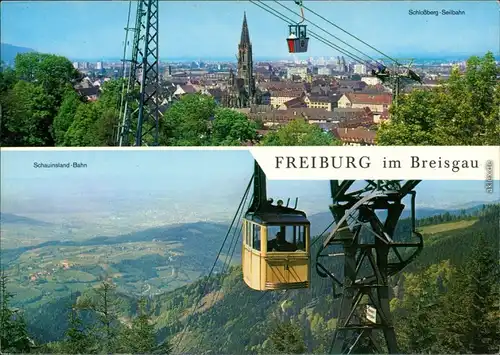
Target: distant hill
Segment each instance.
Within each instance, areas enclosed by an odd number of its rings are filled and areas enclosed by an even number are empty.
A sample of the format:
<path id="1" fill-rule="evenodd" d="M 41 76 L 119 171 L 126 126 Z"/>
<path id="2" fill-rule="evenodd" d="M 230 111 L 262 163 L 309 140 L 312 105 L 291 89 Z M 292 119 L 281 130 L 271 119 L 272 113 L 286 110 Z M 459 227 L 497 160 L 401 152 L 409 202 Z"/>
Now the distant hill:
<path id="1" fill-rule="evenodd" d="M 207 222 L 193 222 L 195 223 L 177 224 L 152 228 L 122 235 L 114 236 L 99 236 L 83 241 L 50 241 L 27 247 L 9 249 L 7 254 L 4 249 L 4 258 L 10 261 L 28 250 L 50 246 L 78 246 L 118 244 L 122 243 L 151 241 L 153 239 L 164 242 L 167 241 L 182 241 L 186 249 L 197 248 L 202 244 L 206 251 L 206 246 L 210 245 L 215 248 L 209 252 L 215 251 L 218 247 L 217 244 L 220 237 L 226 233 L 228 226 L 224 224 Z M 323 212 L 307 216 L 311 223 L 311 236 L 316 236 L 323 232 L 332 223 L 333 219 L 330 212 Z M 45 222 L 12 214 L 0 213 L 1 222 L 7 224 L 27 224 L 35 226 L 46 226 L 51 224 Z M 461 213 L 461 209 L 447 209 L 417 208 L 416 213 L 416 218 L 419 219 L 443 214 L 447 212 L 453 215 L 457 215 Z M 477 202 L 478 204 L 464 209 L 466 213 L 474 213 L 482 208 L 483 203 Z M 405 219 L 410 217 L 410 210 L 404 210 L 400 219 Z M 238 247 L 235 255 L 241 254 Z M 194 238 L 184 238 L 191 235 Z M 200 240 L 200 236 L 205 237 Z M 13 259 L 7 258 L 8 255 Z"/>
<path id="2" fill-rule="evenodd" d="M 30 48 L 16 46 L 14 45 L 4 43 L 0 43 L 0 60 L 8 64 L 13 64 L 15 59 L 16 55 L 20 53 L 24 53 L 35 52 L 35 50 Z"/>
<path id="3" fill-rule="evenodd" d="M 75 247 L 86 246 L 115 245 L 123 243 L 146 242 L 150 242 L 154 240 L 161 242 L 181 242 L 186 250 L 186 255 L 195 254 L 200 250 L 204 250 L 208 257 L 215 256 L 220 244 L 221 239 L 227 231 L 227 226 L 223 224 L 204 222 L 196 222 L 192 223 L 178 224 L 152 228 L 131 233 L 115 236 L 97 236 L 93 238 L 82 241 L 74 241 L 68 240 L 64 241 L 58 240 L 49 241 L 34 245 L 3 250 L 2 261 L 6 265 L 17 259 L 21 254 L 30 250 L 48 247 Z M 35 226 L 40 226 L 35 223 L 46 223 L 40 221 L 10 214 L 1 214 L 2 224 L 12 223 L 31 223 Z M 237 247 L 236 255 L 240 255 L 240 251 Z"/>
<path id="4" fill-rule="evenodd" d="M 460 210 L 464 209 L 468 212 L 472 212 L 481 209 L 484 204 L 496 204 L 500 203 L 500 199 L 498 199 L 487 203 L 478 201 L 472 201 L 456 207 L 454 210 Z"/>
<path id="5" fill-rule="evenodd" d="M 72 247 L 98 245 L 115 245 L 123 243 L 144 242 L 155 240 L 163 242 L 172 242 L 176 241 L 181 242 L 184 246 L 185 250 L 197 250 L 201 247 L 209 253 L 210 255 L 218 250 L 220 241 L 227 231 L 228 226 L 224 224 L 205 222 L 194 222 L 196 223 L 177 224 L 151 228 L 144 230 L 126 234 L 114 236 L 97 236 L 83 241 L 59 240 L 54 240 L 45 242 L 35 245 L 3 250 L 4 263 L 8 264 L 13 261 L 23 253 L 30 250 L 39 248 L 59 246 Z M 322 233 L 332 222 L 332 216 L 330 212 L 323 212 L 308 216 L 311 223 L 311 236 L 316 236 Z M 33 226 L 47 226 L 51 224 L 45 222 L 13 214 L 4 213 L 0 213 L 0 219 L 2 224 L 18 225 L 23 224 Z M 423 218 L 448 212 L 452 213 L 452 210 L 424 208 L 422 209 L 417 209 L 417 218 Z M 409 217 L 409 211 L 403 211 L 402 219 Z M 238 258 L 241 252 L 237 247 L 235 256 Z"/>
<path id="6" fill-rule="evenodd" d="M 23 224 L 33 226 L 48 226 L 52 224 L 47 222 L 46 222 L 26 217 L 8 213 L 0 213 L 0 220 L 2 224 Z"/>

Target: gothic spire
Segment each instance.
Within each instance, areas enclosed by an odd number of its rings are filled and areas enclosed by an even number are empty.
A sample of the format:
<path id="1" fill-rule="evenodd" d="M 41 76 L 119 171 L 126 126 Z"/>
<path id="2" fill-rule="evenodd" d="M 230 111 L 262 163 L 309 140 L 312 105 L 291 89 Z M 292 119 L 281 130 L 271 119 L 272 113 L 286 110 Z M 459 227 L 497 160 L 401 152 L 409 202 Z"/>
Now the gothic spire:
<path id="1" fill-rule="evenodd" d="M 250 45 L 250 38 L 249 33 L 246 16 L 246 12 L 244 12 L 244 16 L 243 21 L 241 35 L 240 45 Z"/>

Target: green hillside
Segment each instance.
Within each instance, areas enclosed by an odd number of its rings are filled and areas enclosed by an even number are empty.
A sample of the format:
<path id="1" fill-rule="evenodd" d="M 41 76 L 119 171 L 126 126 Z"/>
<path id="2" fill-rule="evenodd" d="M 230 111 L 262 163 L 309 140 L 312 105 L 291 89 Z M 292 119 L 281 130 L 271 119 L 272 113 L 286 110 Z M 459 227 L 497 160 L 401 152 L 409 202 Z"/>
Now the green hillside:
<path id="1" fill-rule="evenodd" d="M 418 222 L 425 239 L 425 246 L 417 261 L 391 280 L 394 298 L 391 304 L 402 350 L 406 352 L 451 353 L 493 353 L 500 348 L 499 322 L 492 321 L 498 318 L 498 286 L 498 274 L 491 274 L 499 264 L 490 260 L 498 260 L 500 205 L 491 205 L 475 211 L 471 214 L 433 216 Z M 231 267 L 227 274 L 203 278 L 173 291 L 150 297 L 147 302 L 157 344 L 168 341 L 174 352 L 260 353 L 279 352 L 306 352 L 323 353 L 328 350 L 334 329 L 339 300 L 334 298 L 331 283 L 312 272 L 312 285 L 311 289 L 276 292 L 258 292 L 250 289 L 242 282 L 241 267 Z M 86 298 L 93 291 L 84 290 L 83 295 L 59 298 L 36 309 L 26 310 L 25 315 L 31 336 L 41 343 L 63 339 L 71 317 L 68 305 Z M 115 327 L 123 334 L 137 317 L 138 298 L 118 292 L 114 297 L 120 300 Z M 99 318 L 87 310 L 82 319 L 84 325 L 91 328 Z M 41 348 L 46 352 L 64 352 L 57 342 Z M 470 315 L 466 318 L 457 318 L 458 311 L 453 306 Z M 480 341 L 471 339 L 472 330 L 476 328 Z M 467 288 L 472 298 L 463 296 Z"/>
<path id="2" fill-rule="evenodd" d="M 212 350 L 232 353 L 250 349 L 257 350 L 269 337 L 268 329 L 276 319 L 291 319 L 301 325 L 308 351 L 323 352 L 328 346 L 334 326 L 338 300 L 333 300 L 331 285 L 318 277 L 313 270 L 312 290 L 299 290 L 267 294 L 250 290 L 243 282 L 240 268 L 233 268 L 230 273 L 222 282 L 214 278 L 208 282 L 208 296 L 205 296 L 204 312 L 191 315 L 190 328 L 180 340 L 178 331 L 186 321 L 182 318 L 197 298 L 201 296 L 201 285 L 203 281 L 160 297 L 157 304 L 159 309 L 158 326 L 161 333 L 170 337 L 173 344 L 181 343 L 177 350 L 189 351 Z M 498 246 L 499 238 L 498 228 L 500 207 L 487 207 L 473 216 L 454 217 L 455 221 L 421 227 L 427 245 L 415 264 L 409 266 L 405 273 L 417 273 L 448 259 L 453 266 L 458 267 L 465 264 L 478 242 L 484 237 L 488 244 Z M 401 276 L 392 280 L 396 287 Z M 446 220 L 446 214 L 441 219 Z"/>

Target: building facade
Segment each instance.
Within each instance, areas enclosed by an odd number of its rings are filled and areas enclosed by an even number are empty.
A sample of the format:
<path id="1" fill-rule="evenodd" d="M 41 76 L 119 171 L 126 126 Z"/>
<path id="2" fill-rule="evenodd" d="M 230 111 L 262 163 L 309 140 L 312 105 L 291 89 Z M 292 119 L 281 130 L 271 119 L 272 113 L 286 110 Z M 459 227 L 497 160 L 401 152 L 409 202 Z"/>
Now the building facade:
<path id="1" fill-rule="evenodd" d="M 338 103 L 338 107 L 343 108 L 363 108 L 368 107 L 372 112 L 377 113 L 381 113 L 388 110 L 392 102 L 392 95 L 387 93 L 377 94 L 377 95 L 358 93 L 346 93 L 339 99 Z"/>

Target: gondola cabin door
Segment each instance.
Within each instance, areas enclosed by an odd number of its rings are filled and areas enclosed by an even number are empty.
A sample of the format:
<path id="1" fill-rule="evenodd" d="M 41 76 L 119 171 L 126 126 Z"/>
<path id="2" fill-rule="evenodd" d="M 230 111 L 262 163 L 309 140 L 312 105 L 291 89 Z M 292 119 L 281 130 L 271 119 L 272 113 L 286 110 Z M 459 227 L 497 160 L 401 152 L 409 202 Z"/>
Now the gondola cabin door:
<path id="1" fill-rule="evenodd" d="M 262 247 L 262 229 L 260 225 L 244 219 L 243 222 L 243 234 L 242 261 L 243 275 L 245 283 L 250 287 L 257 290 L 260 290 L 261 278 L 261 259 L 262 255 L 261 251 Z"/>
<path id="2" fill-rule="evenodd" d="M 248 286 L 256 290 L 275 290 L 305 288 L 309 287 L 310 273 L 309 238 L 309 224 L 273 224 L 275 225 L 257 223 L 244 218 L 244 236 L 242 252 L 242 258 L 243 274 L 245 282 Z"/>

